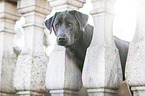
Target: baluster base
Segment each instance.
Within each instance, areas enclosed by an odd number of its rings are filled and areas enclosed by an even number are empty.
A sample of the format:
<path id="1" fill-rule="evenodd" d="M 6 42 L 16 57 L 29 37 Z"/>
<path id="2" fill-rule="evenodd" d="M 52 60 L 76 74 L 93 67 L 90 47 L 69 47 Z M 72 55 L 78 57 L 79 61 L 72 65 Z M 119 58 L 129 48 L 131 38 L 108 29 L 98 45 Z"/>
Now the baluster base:
<path id="1" fill-rule="evenodd" d="M 38 92 L 34 91 L 36 92 L 32 91 L 18 91 L 17 94 L 19 96 L 44 96 L 44 93 L 42 92 Z"/>
<path id="2" fill-rule="evenodd" d="M 117 96 L 117 90 L 110 89 L 106 89 L 103 88 L 99 89 L 87 89 L 88 93 L 88 96 Z"/>
<path id="3" fill-rule="evenodd" d="M 65 90 L 51 90 L 49 91 L 51 95 L 52 96 L 76 96 L 78 92 L 78 91 Z"/>
<path id="4" fill-rule="evenodd" d="M 16 94 L 14 93 L 10 93 L 0 92 L 0 96 L 14 96 Z"/>
<path id="5" fill-rule="evenodd" d="M 133 92 L 133 96 L 145 96 L 145 86 L 143 87 L 131 87 L 131 89 Z"/>

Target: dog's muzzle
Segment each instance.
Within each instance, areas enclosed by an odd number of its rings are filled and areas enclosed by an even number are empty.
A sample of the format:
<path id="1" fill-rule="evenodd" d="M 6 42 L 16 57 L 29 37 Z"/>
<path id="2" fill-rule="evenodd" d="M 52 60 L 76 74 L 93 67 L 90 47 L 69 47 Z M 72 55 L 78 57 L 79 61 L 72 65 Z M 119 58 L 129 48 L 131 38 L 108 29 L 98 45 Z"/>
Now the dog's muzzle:
<path id="1" fill-rule="evenodd" d="M 58 35 L 57 40 L 57 44 L 61 46 L 65 46 L 67 42 L 67 40 L 66 35 Z"/>

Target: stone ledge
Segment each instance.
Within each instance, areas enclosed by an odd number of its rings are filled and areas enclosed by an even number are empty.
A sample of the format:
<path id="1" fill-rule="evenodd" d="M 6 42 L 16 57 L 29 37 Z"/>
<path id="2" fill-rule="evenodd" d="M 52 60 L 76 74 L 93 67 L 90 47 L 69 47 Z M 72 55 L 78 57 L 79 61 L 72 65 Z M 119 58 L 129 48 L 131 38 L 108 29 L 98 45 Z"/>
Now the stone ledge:
<path id="1" fill-rule="evenodd" d="M 8 93 L 0 92 L 0 96 L 14 96 L 15 93 Z"/>
<path id="2" fill-rule="evenodd" d="M 30 23 L 26 24 L 24 24 L 23 27 L 25 28 L 34 26 L 33 27 L 41 28 L 39 29 L 44 29 L 44 25 L 40 24 Z"/>
<path id="3" fill-rule="evenodd" d="M 50 14 L 51 9 L 52 10 L 49 6 L 48 9 L 38 6 L 34 5 L 30 6 L 28 6 L 20 8 L 18 8 L 18 12 L 22 14 L 26 13 L 24 14 L 32 12 L 36 12 L 46 15 Z"/>
<path id="4" fill-rule="evenodd" d="M 74 95 L 78 93 L 78 91 L 65 90 L 50 90 L 49 92 L 52 94 L 66 94 L 64 93 L 69 94 L 74 94 Z"/>
<path id="5" fill-rule="evenodd" d="M 117 94 L 118 89 L 117 91 L 117 89 L 111 90 L 113 89 L 107 89 L 101 88 L 103 89 L 100 88 L 98 89 L 88 89 L 86 90 L 90 93 L 102 93 L 100 92 L 108 93 L 112 93 Z"/>
<path id="6" fill-rule="evenodd" d="M 145 91 L 145 86 L 143 87 L 131 87 L 131 90 L 134 91 Z"/>
<path id="7" fill-rule="evenodd" d="M 108 8 L 109 9 L 101 8 L 97 8 L 99 9 L 94 9 L 89 13 L 92 15 L 100 14 L 105 13 L 112 15 L 113 13 L 112 9 L 113 10 L 114 9 Z"/>
<path id="8" fill-rule="evenodd" d="M 83 6 L 85 2 L 83 2 L 76 0 L 62 0 L 64 1 L 60 0 L 55 0 L 57 1 L 50 1 L 50 5 L 54 7 L 59 6 L 66 5 L 64 4 L 75 6 L 79 8 L 83 7 Z"/>
<path id="9" fill-rule="evenodd" d="M 28 94 L 40 96 L 42 95 L 43 96 L 45 92 L 43 93 L 44 92 L 40 93 L 42 92 L 30 91 L 19 91 L 18 90 L 17 95 L 30 95 Z"/>
<path id="10" fill-rule="evenodd" d="M 6 29 L 1 29 L 0 27 L 0 33 L 3 32 L 13 34 L 15 34 L 14 30 Z"/>
<path id="11" fill-rule="evenodd" d="M 1 14 L 0 12 L 0 19 L 4 19 L 15 20 L 15 21 L 19 19 L 19 16 L 17 15 L 11 14 L 6 12 L 2 12 Z"/>

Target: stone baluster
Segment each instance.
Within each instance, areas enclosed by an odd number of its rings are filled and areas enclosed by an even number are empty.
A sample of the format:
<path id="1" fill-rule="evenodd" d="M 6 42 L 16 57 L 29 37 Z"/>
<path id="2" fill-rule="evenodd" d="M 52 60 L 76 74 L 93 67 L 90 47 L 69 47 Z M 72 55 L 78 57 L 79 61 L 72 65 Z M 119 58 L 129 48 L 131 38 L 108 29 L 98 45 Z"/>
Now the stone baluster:
<path id="1" fill-rule="evenodd" d="M 46 82 L 46 86 L 49 91 L 51 95 L 52 96 L 76 96 L 76 95 L 80 89 L 82 85 L 81 80 L 81 73 L 80 71 L 71 58 L 69 58 L 64 47 L 58 46 L 56 45 L 53 51 L 50 56 L 48 65 L 47 65 Z M 70 10 L 76 10 L 82 7 L 85 2 L 85 0 L 48 0 L 49 3 L 50 1 L 50 5 L 54 8 L 55 12 L 59 11 Z"/>
<path id="2" fill-rule="evenodd" d="M 14 75 L 14 79 L 13 84 L 17 91 L 17 95 L 24 96 L 34 96 L 36 95 L 43 96 L 46 90 L 45 83 L 45 77 L 48 60 L 43 51 L 43 46 L 44 22 L 47 15 L 51 13 L 50 12 L 51 9 L 47 0 L 18 0 L 18 10 L 21 15 L 25 18 L 24 30 L 25 36 L 24 35 L 25 44 L 24 48 L 18 58 Z"/>
<path id="3" fill-rule="evenodd" d="M 15 67 L 16 59 L 16 55 L 13 51 L 13 40 L 15 32 L 14 31 L 14 27 L 16 20 L 18 20 L 19 19 L 17 9 L 17 5 L 13 3 L 10 3 L 5 0 L 1 0 L 0 3 L 0 96 L 13 96 L 13 95 L 15 92 L 15 90 L 12 83 L 12 80 Z"/>
<path id="4" fill-rule="evenodd" d="M 70 10 L 78 10 L 78 9 L 83 7 L 83 6 L 86 1 L 87 0 L 49 0 L 47 1 L 51 3 L 50 4 L 53 8 L 55 11 L 59 11 Z"/>
<path id="5" fill-rule="evenodd" d="M 94 32 L 92 42 L 87 52 L 85 61 L 84 66 L 82 77 L 83 83 L 85 88 L 87 88 L 88 94 L 90 96 L 115 96 L 117 95 L 117 91 L 120 87 L 122 83 L 122 71 L 120 62 L 119 53 L 114 43 L 113 38 L 113 8 L 115 1 L 116 0 L 92 0 L 93 5 L 93 9 L 91 12 L 92 17 L 93 15 L 94 21 Z"/>
<path id="6" fill-rule="evenodd" d="M 131 90 L 132 90 L 134 95 L 132 96 L 145 96 L 145 17 L 144 19 L 145 15 L 145 11 L 144 13 L 145 5 L 145 0 L 136 0 L 137 4 L 136 19 L 136 32 L 132 41 L 131 41 L 129 50 L 127 62 L 126 69 L 126 81 L 129 86 L 131 86 Z"/>

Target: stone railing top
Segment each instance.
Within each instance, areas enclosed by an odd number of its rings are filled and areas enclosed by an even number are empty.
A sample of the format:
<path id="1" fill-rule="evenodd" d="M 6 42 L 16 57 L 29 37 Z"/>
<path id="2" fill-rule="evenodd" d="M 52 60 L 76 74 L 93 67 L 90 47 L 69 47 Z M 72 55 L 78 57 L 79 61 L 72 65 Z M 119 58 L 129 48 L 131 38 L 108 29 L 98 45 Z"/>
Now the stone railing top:
<path id="1" fill-rule="evenodd" d="M 24 13 L 35 12 L 33 11 L 38 12 L 45 15 L 50 14 L 51 9 L 52 11 L 51 7 L 50 7 L 48 2 L 46 1 L 48 0 L 38 0 L 32 1 L 34 0 L 30 1 L 32 0 L 20 0 L 22 1 L 18 1 L 18 5 L 19 13 L 23 14 Z M 25 3 L 28 2 L 30 3 Z"/>
<path id="2" fill-rule="evenodd" d="M 50 2 L 50 4 L 52 7 L 59 7 L 59 8 L 57 8 L 59 10 L 59 9 L 62 9 L 62 7 L 65 8 L 64 6 L 66 6 L 66 5 L 70 7 L 67 7 L 66 9 L 78 9 L 84 6 L 83 6 L 86 1 L 86 0 L 48 0 L 48 2 Z M 61 6 L 61 8 L 60 7 Z M 71 7 L 71 8 L 70 8 Z M 56 9 L 56 8 L 55 9 Z"/>
<path id="3" fill-rule="evenodd" d="M 85 0 L 76 0 L 84 3 L 87 1 Z M 64 1 L 66 2 L 73 1 L 75 0 L 63 0 Z M 56 1 L 58 0 L 47 0 L 49 2 Z M 61 0 L 61 1 L 62 1 L 62 0 Z"/>
<path id="4" fill-rule="evenodd" d="M 114 10 L 115 0 L 105 0 L 107 1 L 101 0 L 91 0 L 93 5 L 93 10 L 89 13 L 92 15 L 96 14 L 103 13 L 113 14 L 114 12 Z"/>

